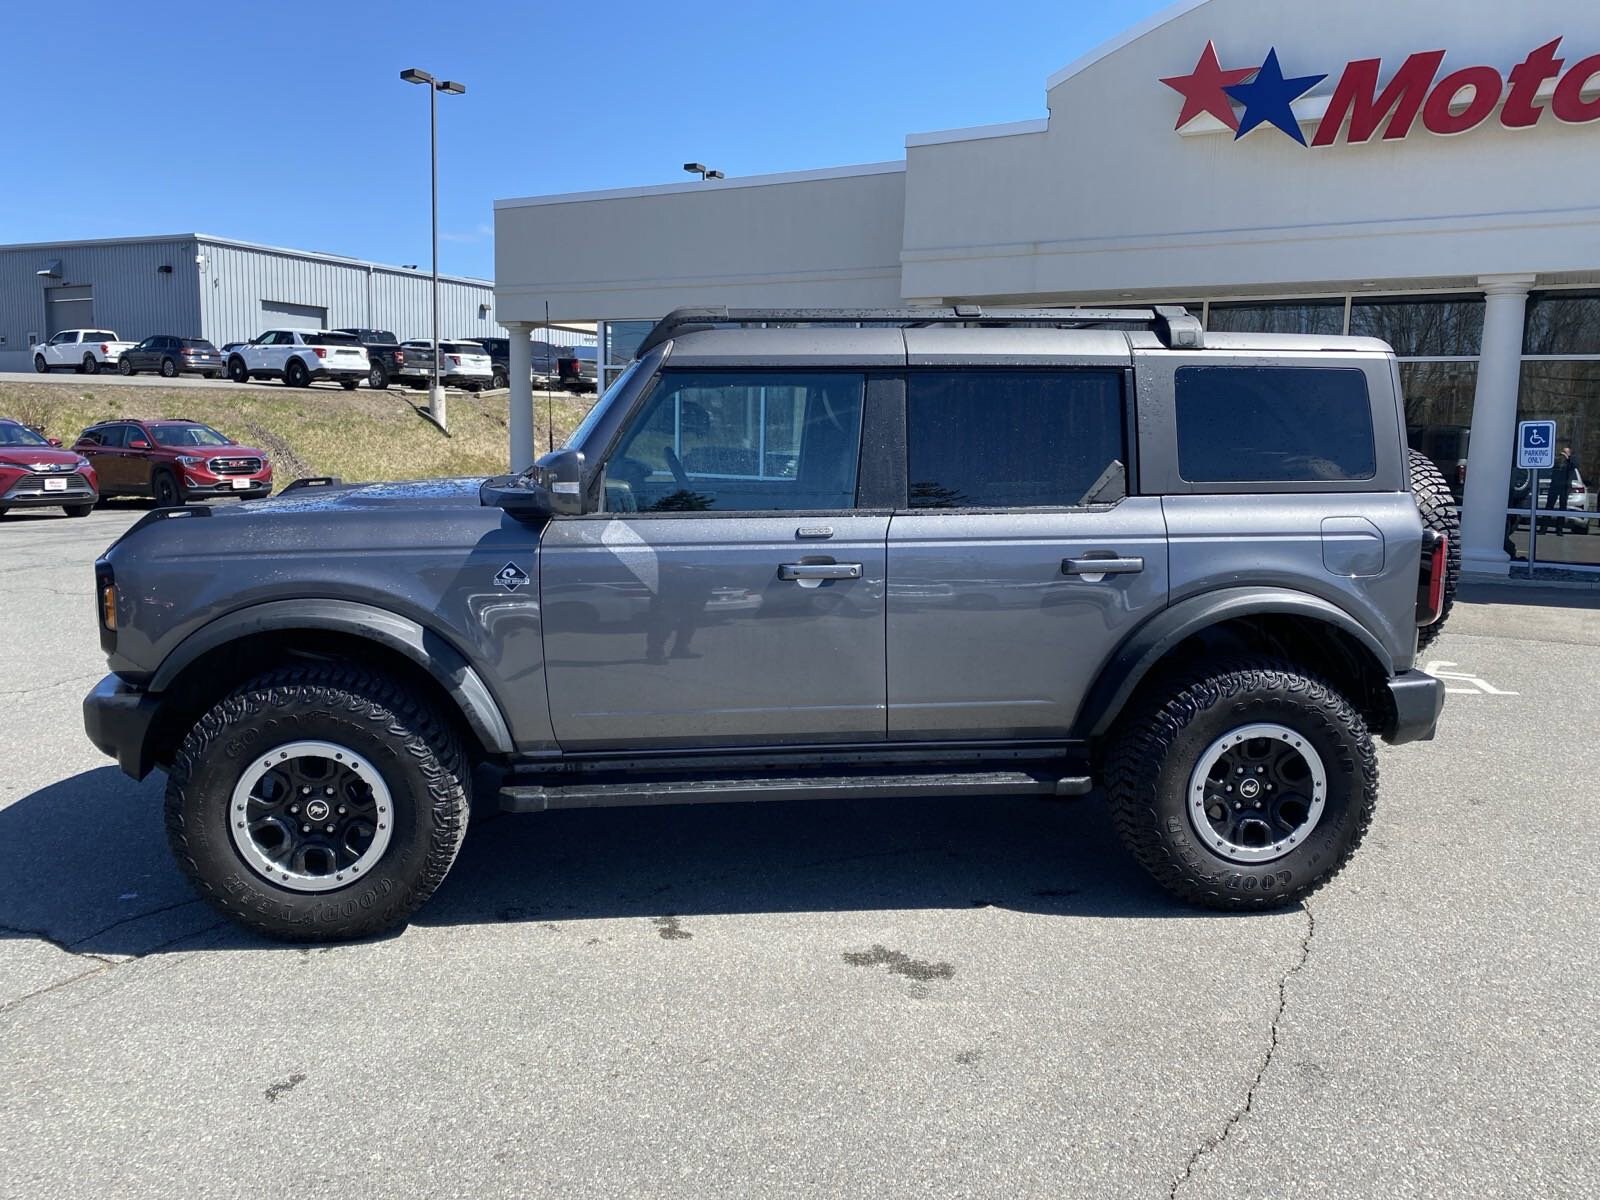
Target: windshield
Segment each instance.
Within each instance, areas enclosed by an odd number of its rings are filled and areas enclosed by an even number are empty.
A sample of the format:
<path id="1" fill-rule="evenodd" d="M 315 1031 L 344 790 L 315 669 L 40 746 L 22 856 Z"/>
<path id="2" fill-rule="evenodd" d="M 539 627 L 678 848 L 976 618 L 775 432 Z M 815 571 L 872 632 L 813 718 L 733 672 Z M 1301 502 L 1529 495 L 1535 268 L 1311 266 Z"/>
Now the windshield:
<path id="1" fill-rule="evenodd" d="M 563 444 L 563 449 L 578 448 L 582 446 L 609 406 L 626 388 L 629 382 L 639 370 L 641 362 L 636 360 L 615 380 L 600 399 L 596 402 L 573 432 Z"/>
<path id="2" fill-rule="evenodd" d="M 209 446 L 223 446 L 232 444 L 228 438 L 211 428 L 198 423 L 164 424 L 150 426 L 153 435 L 159 445 L 170 447 Z"/>
<path id="3" fill-rule="evenodd" d="M 0 446 L 40 446 L 49 444 L 46 438 L 19 424 L 0 424 Z"/>

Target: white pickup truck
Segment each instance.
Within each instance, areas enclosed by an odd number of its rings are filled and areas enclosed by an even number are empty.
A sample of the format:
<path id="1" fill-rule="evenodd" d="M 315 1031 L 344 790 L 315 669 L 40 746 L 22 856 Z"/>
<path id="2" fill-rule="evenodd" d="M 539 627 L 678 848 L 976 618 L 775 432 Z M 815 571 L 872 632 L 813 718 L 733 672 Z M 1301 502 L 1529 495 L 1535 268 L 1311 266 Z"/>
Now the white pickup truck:
<path id="1" fill-rule="evenodd" d="M 115 332 L 99 329 L 75 329 L 61 331 L 53 336 L 45 343 L 34 348 L 34 367 L 37 372 L 44 373 L 57 368 L 73 368 L 84 374 L 98 373 L 102 368 L 117 366 L 124 351 L 133 347 L 134 343 L 120 340 Z"/>

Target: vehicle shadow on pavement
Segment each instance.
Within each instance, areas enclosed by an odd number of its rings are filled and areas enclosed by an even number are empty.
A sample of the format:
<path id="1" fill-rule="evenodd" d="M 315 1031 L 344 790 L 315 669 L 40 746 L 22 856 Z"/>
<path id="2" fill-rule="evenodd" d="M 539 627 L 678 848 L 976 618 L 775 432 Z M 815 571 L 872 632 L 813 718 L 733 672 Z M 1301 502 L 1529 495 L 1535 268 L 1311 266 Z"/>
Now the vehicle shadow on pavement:
<path id="1" fill-rule="evenodd" d="M 1117 843 L 1100 801 L 1018 797 L 887 801 L 812 801 L 576 811 L 523 816 L 475 813 L 465 845 L 443 887 L 413 921 L 424 926 L 727 914 L 993 907 L 1044 914 L 1141 919 L 1204 916 L 1160 893 Z M 161 812 L 162 774 L 137 784 L 109 765 L 50 784 L 0 810 L 0 938 L 44 938 L 75 954 L 130 955 L 208 948 L 283 948 L 229 925 L 195 895 L 170 859 Z"/>

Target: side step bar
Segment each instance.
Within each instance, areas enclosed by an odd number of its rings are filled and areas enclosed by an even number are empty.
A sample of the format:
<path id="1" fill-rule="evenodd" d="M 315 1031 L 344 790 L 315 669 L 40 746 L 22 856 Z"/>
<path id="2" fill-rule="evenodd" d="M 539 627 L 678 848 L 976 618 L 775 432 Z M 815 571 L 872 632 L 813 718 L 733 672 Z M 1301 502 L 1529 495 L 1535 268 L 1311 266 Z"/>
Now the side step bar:
<path id="1" fill-rule="evenodd" d="M 993 770 L 968 772 L 848 774 L 686 777 L 616 777 L 541 784 L 507 784 L 499 793 L 500 809 L 509 812 L 539 812 L 560 809 L 805 799 L 902 799 L 952 795 L 983 796 L 1029 795 L 1076 796 L 1088 793 L 1093 785 L 1090 776 L 1063 776 L 1055 772 Z"/>

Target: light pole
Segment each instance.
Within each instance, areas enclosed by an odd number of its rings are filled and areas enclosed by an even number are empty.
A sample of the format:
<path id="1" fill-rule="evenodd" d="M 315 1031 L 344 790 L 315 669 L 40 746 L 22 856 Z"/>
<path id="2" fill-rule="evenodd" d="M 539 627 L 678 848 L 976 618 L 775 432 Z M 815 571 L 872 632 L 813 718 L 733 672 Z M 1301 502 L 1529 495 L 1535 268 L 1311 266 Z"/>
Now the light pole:
<path id="1" fill-rule="evenodd" d="M 436 96 L 440 91 L 454 96 L 465 93 L 464 85 L 456 81 L 437 80 L 425 71 L 412 68 L 401 71 L 400 76 L 404 82 L 426 85 L 429 89 L 430 109 L 430 122 L 432 299 L 432 374 L 430 392 L 430 410 L 436 423 L 443 429 L 448 429 L 445 397 L 440 382 L 440 341 L 437 190 L 437 139 Z"/>
<path id="2" fill-rule="evenodd" d="M 688 173 L 698 174 L 701 180 L 720 180 L 726 177 L 722 171 L 709 168 L 699 162 L 683 163 L 683 170 Z"/>

